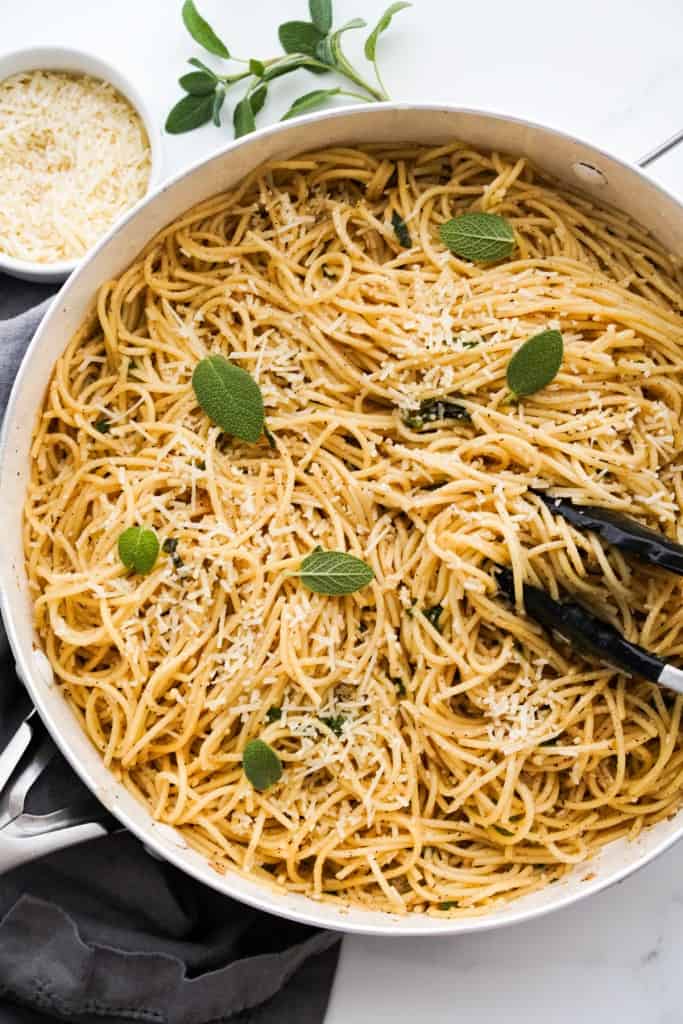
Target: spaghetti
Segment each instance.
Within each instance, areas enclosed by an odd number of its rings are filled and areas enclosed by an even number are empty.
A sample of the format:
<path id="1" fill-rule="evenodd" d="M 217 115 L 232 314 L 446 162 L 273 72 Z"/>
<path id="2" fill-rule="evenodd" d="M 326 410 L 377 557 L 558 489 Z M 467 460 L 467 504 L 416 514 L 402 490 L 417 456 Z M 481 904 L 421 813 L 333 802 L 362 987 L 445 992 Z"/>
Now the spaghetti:
<path id="1" fill-rule="evenodd" d="M 531 487 L 624 511 L 681 541 L 683 344 L 681 269 L 646 232 L 620 214 L 560 188 L 520 161 L 456 143 L 436 149 L 403 146 L 328 150 L 262 166 L 233 191 L 205 202 L 162 231 L 121 277 L 102 286 L 95 312 L 59 359 L 36 429 L 25 519 L 25 550 L 38 634 L 68 700 L 116 778 L 222 871 L 234 869 L 296 893 L 395 912 L 469 915 L 545 886 L 617 837 L 630 836 L 678 810 L 683 790 L 682 698 L 587 659 L 549 637 L 522 613 L 521 584 L 525 578 L 557 597 L 567 590 L 595 607 L 629 638 L 672 660 L 683 655 L 683 581 L 650 566 L 637 564 L 550 514 Z M 260 385 L 276 449 L 224 437 L 198 407 L 190 382 L 196 362 L 215 350 L 250 372 Z M 517 246 L 511 259 L 489 267 L 458 260 L 439 240 L 438 225 L 468 209 L 500 212 L 514 227 Z M 560 372 L 550 386 L 515 403 L 506 389 L 506 365 L 523 340 L 548 327 L 562 330 L 566 350 Z M 316 545 L 357 554 L 374 568 L 375 582 L 349 597 L 330 597 L 306 591 L 294 572 Z M 127 574 L 115 551 L 122 530 L 140 524 L 155 529 L 165 549 L 149 576 Z M 240 765 L 245 744 L 258 736 L 276 750 L 285 769 L 280 783 L 261 793 L 252 789 Z M 470 418 L 416 424 L 410 410 L 441 395 L 455 396 Z M 495 564 L 512 566 L 519 600 L 515 609 L 496 596 Z"/>

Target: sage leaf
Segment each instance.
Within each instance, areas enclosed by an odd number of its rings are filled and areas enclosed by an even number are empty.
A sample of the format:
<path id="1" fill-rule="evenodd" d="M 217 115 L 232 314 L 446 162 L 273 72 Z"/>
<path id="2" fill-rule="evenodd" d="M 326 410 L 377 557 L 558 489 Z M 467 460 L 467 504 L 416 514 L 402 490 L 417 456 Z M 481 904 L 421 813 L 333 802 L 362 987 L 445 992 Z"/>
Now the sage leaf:
<path id="1" fill-rule="evenodd" d="M 192 130 L 205 124 L 211 120 L 213 114 L 214 98 L 213 94 L 198 96 L 188 94 L 179 101 L 168 114 L 165 125 L 165 130 L 172 134 L 180 134 Z"/>
<path id="2" fill-rule="evenodd" d="M 249 72 L 257 77 L 261 77 L 264 75 L 266 68 L 265 64 L 262 61 L 252 58 L 249 61 Z"/>
<path id="3" fill-rule="evenodd" d="M 343 74 L 358 82 L 348 73 L 353 71 L 341 48 L 341 37 L 346 31 L 366 27 L 367 22 L 360 18 L 353 18 L 334 32 L 323 37 L 317 47 L 316 54 L 323 63 L 335 68 Z M 365 86 L 370 91 L 370 87 Z"/>
<path id="4" fill-rule="evenodd" d="M 436 631 L 441 632 L 441 628 L 439 622 L 443 609 L 442 605 L 438 604 L 429 608 L 423 609 L 422 614 L 433 627 Z"/>
<path id="5" fill-rule="evenodd" d="M 203 96 L 214 92 L 217 84 L 217 80 L 215 76 L 202 71 L 195 71 L 183 75 L 179 80 L 180 86 L 188 93 L 192 95 Z"/>
<path id="6" fill-rule="evenodd" d="M 209 52 L 225 59 L 230 59 L 230 53 L 223 41 L 219 38 L 206 20 L 201 16 L 192 0 L 185 0 L 182 9 L 182 18 L 185 26 L 193 39 Z"/>
<path id="7" fill-rule="evenodd" d="M 397 695 L 400 699 L 406 696 L 407 692 L 405 685 L 403 681 L 400 677 L 389 677 L 391 681 L 394 685 L 396 689 Z"/>
<path id="8" fill-rule="evenodd" d="M 511 256 L 515 245 L 514 231 L 508 221 L 501 215 L 481 212 L 468 212 L 448 221 L 440 226 L 439 233 L 442 241 L 453 253 L 469 261 L 485 263 L 497 261 Z"/>
<path id="9" fill-rule="evenodd" d="M 305 54 L 313 57 L 317 55 L 316 49 L 325 34 L 313 23 L 300 21 L 291 21 L 279 25 L 278 36 L 285 53 L 296 53 Z"/>
<path id="10" fill-rule="evenodd" d="M 200 361 L 194 370 L 192 384 L 198 403 L 211 420 L 226 433 L 252 443 L 258 440 L 263 430 L 264 422 L 263 398 L 259 386 L 245 370 L 231 363 L 223 355 L 215 354 Z"/>
<path id="11" fill-rule="evenodd" d="M 268 723 L 273 723 L 273 722 L 281 720 L 282 716 L 282 707 L 273 705 L 267 710 L 266 715 L 266 719 Z"/>
<path id="12" fill-rule="evenodd" d="M 94 424 L 94 427 L 99 433 L 104 434 L 109 433 L 111 428 L 111 423 L 109 419 L 103 416 L 98 419 Z"/>
<path id="13" fill-rule="evenodd" d="M 332 731 L 336 737 L 341 737 L 343 731 L 343 727 L 347 717 L 339 713 L 339 715 L 329 716 L 318 716 L 319 721 Z"/>
<path id="14" fill-rule="evenodd" d="M 560 331 L 548 329 L 530 338 L 514 353 L 507 367 L 507 383 L 510 390 L 517 398 L 535 393 L 550 383 L 558 373 L 563 357 L 563 339 Z"/>
<path id="15" fill-rule="evenodd" d="M 255 130 L 256 126 L 254 114 L 251 104 L 251 99 L 247 96 L 242 99 L 235 107 L 233 113 L 233 118 L 234 134 L 235 138 L 239 138 Z"/>
<path id="16" fill-rule="evenodd" d="M 344 24 L 332 34 L 337 38 L 347 31 L 349 30 L 366 27 L 368 22 L 361 18 L 353 18 Z"/>
<path id="17" fill-rule="evenodd" d="M 405 222 L 399 213 L 395 209 L 392 213 L 391 221 L 393 229 L 399 244 L 405 248 L 411 248 L 412 242 L 409 230 Z"/>
<path id="18" fill-rule="evenodd" d="M 332 4 L 332 0 L 309 0 L 309 9 L 312 21 L 315 26 L 321 33 L 325 34 L 331 30 L 333 21 Z"/>
<path id="19" fill-rule="evenodd" d="M 269 82 L 276 78 L 301 68 L 305 68 L 312 71 L 319 71 L 326 72 L 330 69 L 316 58 L 303 54 L 294 54 L 276 62 L 267 68 L 263 77 L 263 82 Z"/>
<path id="20" fill-rule="evenodd" d="M 401 1 L 392 3 L 381 16 L 379 20 L 365 42 L 364 52 L 367 59 L 373 62 L 376 60 L 376 49 L 379 36 L 388 28 L 395 14 L 402 10 L 412 6 L 410 3 Z"/>
<path id="21" fill-rule="evenodd" d="M 156 533 L 151 529 L 139 526 L 127 528 L 118 538 L 118 551 L 120 559 L 126 567 L 142 575 L 148 574 L 153 568 L 158 556 L 160 548 Z"/>
<path id="22" fill-rule="evenodd" d="M 225 87 L 221 85 L 215 90 L 212 111 L 212 121 L 216 127 L 220 127 L 221 123 L 220 113 L 225 101 L 226 93 Z"/>
<path id="23" fill-rule="evenodd" d="M 361 559 L 345 552 L 335 551 L 327 551 L 317 548 L 302 560 L 299 572 L 302 583 L 312 592 L 333 596 L 347 595 L 353 593 L 369 584 L 374 578 L 374 570 Z"/>
<path id="24" fill-rule="evenodd" d="M 471 422 L 471 417 L 467 409 L 460 403 L 453 400 L 453 396 L 446 396 L 422 400 L 417 407 L 405 411 L 402 415 L 403 422 L 412 429 L 421 430 L 427 423 L 449 420 L 457 420 L 467 422 Z"/>
<path id="25" fill-rule="evenodd" d="M 281 119 L 284 121 L 300 115 L 308 111 L 316 109 L 322 105 L 330 98 L 337 95 L 341 92 L 341 88 L 335 88 L 331 89 L 321 89 L 313 91 L 303 95 L 294 101 L 291 106 Z"/>
<path id="26" fill-rule="evenodd" d="M 243 770 L 248 780 L 257 791 L 264 791 L 279 781 L 282 776 L 282 765 L 280 759 L 274 750 L 266 743 L 258 738 L 247 742 L 243 754 Z"/>
<path id="27" fill-rule="evenodd" d="M 266 83 L 260 83 L 250 94 L 250 103 L 252 112 L 255 116 L 260 112 L 264 105 L 267 97 L 268 87 Z"/>
<path id="28" fill-rule="evenodd" d="M 213 71 L 204 63 L 200 59 L 193 57 L 188 60 L 188 63 L 191 65 L 213 77 L 217 80 L 217 77 Z"/>

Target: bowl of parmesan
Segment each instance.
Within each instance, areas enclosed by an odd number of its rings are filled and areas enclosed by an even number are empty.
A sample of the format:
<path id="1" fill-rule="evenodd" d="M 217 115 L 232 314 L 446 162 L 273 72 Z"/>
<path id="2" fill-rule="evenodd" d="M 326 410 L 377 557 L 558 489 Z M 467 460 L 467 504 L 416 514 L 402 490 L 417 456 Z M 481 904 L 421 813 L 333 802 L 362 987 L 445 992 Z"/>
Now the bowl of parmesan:
<path id="1" fill-rule="evenodd" d="M 63 281 L 93 247 L 125 213 L 152 190 L 158 180 L 161 167 L 161 136 L 139 93 L 119 71 L 98 58 L 77 50 L 39 47 L 0 56 L 0 271 L 23 279 L 46 282 Z"/>

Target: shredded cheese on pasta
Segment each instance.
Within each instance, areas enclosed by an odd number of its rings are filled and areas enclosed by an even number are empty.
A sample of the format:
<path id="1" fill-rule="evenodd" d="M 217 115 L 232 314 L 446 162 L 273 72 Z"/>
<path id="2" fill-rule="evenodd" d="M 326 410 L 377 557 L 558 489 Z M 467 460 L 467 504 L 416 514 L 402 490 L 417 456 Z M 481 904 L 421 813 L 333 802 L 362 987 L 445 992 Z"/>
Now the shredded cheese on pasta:
<path id="1" fill-rule="evenodd" d="M 316 898 L 397 912 L 474 915 L 554 881 L 615 837 L 629 836 L 677 810 L 683 790 L 682 698 L 587 659 L 546 633 L 497 594 L 495 565 L 511 565 L 520 597 L 524 578 L 557 595 L 572 592 L 595 606 L 629 637 L 672 659 L 683 657 L 683 580 L 628 559 L 551 515 L 530 488 L 550 488 L 573 499 L 623 510 L 682 540 L 683 336 L 680 269 L 647 234 L 620 214 L 563 191 L 521 161 L 455 143 L 433 150 L 411 146 L 328 150 L 261 167 L 232 192 L 214 197 L 166 228 L 120 278 L 101 287 L 97 309 L 57 363 L 36 431 L 26 512 L 26 556 L 38 634 L 66 696 L 116 777 L 214 864 Z M 190 382 L 195 364 L 209 352 L 222 352 L 258 380 L 278 450 L 224 438 L 198 407 Z M 437 226 L 462 210 L 494 208 L 513 224 L 518 246 L 511 260 L 475 267 L 443 250 Z M 553 384 L 517 403 L 509 402 L 505 373 L 510 357 L 526 338 L 551 325 L 564 332 L 565 359 Z M 373 565 L 373 585 L 342 599 L 310 593 L 294 573 L 315 545 L 352 552 Z M 177 561 L 163 554 L 149 576 L 127 575 L 115 550 L 119 533 L 137 523 L 177 542 Z M 263 793 L 253 790 L 241 767 L 242 750 L 256 736 L 276 749 L 285 769 L 280 783 Z M 401 411 L 446 392 L 457 395 L 472 421 L 433 422 L 421 431 L 407 425 Z M 410 226 L 412 249 L 402 249 L 390 224 L 396 210 Z M 93 426 L 103 415 L 111 425 L 104 435 Z"/>

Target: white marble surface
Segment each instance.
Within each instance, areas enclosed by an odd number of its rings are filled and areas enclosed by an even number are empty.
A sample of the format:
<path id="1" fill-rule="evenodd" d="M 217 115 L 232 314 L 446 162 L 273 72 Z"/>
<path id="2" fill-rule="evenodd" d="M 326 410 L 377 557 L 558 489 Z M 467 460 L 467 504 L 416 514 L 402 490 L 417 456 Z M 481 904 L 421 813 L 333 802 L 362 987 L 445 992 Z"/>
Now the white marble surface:
<path id="1" fill-rule="evenodd" d="M 450 940 L 387 940 L 346 938 L 326 1024 L 412 1024 L 416 1020 L 476 1024 L 604 1024 L 680 1024 L 683 1020 L 683 978 L 678 953 L 683 947 L 683 844 L 629 880 L 592 900 L 525 926 Z M 683 126 L 683 2 L 674 0 L 575 0 L 561 5 L 542 0 L 477 0 L 415 0 L 414 9 L 400 16 L 382 43 L 387 84 L 395 99 L 444 101 L 531 118 L 569 131 L 633 160 Z M 161 120 L 178 93 L 175 80 L 195 50 L 180 24 L 178 0 L 0 0 L 0 50 L 38 44 L 82 46 L 119 65 L 136 82 Z M 278 21 L 305 16 L 306 0 L 258 0 L 236 3 L 223 0 L 201 0 L 201 8 L 239 54 L 273 55 Z M 165 171 L 170 175 L 221 144 L 222 134 L 209 126 L 191 135 L 164 139 Z M 315 87 L 303 71 L 292 81 L 282 82 L 261 117 L 275 120 L 296 95 Z M 652 173 L 671 190 L 683 193 L 683 147 L 659 163 Z M 385 0 L 335 0 L 339 21 L 360 14 L 373 21 L 385 5 Z"/>

